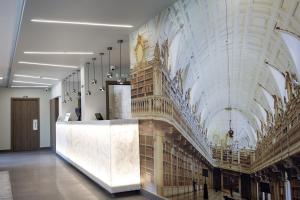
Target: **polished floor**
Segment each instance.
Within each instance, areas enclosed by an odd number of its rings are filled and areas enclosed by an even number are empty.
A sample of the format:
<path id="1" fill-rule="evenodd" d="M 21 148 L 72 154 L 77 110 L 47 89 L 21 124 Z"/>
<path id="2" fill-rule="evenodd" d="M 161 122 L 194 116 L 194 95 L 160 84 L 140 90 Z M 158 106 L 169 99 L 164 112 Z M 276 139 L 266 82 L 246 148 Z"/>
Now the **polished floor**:
<path id="1" fill-rule="evenodd" d="M 10 178 L 13 197 L 14 200 L 107 200 L 111 199 L 122 200 L 145 200 L 145 197 L 138 195 L 134 195 L 118 197 L 113 198 L 112 196 L 108 194 L 95 184 L 64 161 L 59 158 L 53 153 L 50 151 L 41 151 L 37 152 L 13 153 L 0 153 L 0 171 L 8 171 Z"/>
<path id="2" fill-rule="evenodd" d="M 15 200 L 108 200 L 112 199 L 119 200 L 146 200 L 145 197 L 137 194 L 117 196 L 113 197 L 91 181 L 78 171 L 53 153 L 53 152 L 45 150 L 45 151 L 15 153 L 0 153 L 0 172 L 8 171 L 10 179 L 13 198 Z M 201 191 L 196 193 L 188 193 L 168 198 L 172 200 L 203 200 L 203 193 Z M 225 194 L 220 192 L 216 193 L 210 189 L 209 194 L 209 200 L 222 200 Z M 235 197 L 234 199 L 240 199 Z"/>

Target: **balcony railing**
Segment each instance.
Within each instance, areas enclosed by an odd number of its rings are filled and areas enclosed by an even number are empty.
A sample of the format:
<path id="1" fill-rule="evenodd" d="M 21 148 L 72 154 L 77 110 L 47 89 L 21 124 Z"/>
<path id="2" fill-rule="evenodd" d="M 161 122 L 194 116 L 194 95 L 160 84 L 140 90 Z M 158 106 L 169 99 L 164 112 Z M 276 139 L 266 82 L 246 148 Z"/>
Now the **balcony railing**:
<path id="1" fill-rule="evenodd" d="M 172 101 L 168 98 L 160 96 L 147 96 L 149 97 L 144 97 L 132 99 L 132 114 L 134 118 L 141 118 L 139 119 L 147 118 L 151 118 L 159 120 L 166 121 L 171 124 L 179 130 L 183 135 L 187 136 L 187 140 L 194 145 L 197 150 L 204 155 L 211 164 L 213 164 L 213 162 L 209 146 L 207 140 L 203 135 L 196 132 L 192 129 L 187 120 L 180 110 L 176 107 Z"/>
<path id="2" fill-rule="evenodd" d="M 289 105 L 288 110 L 284 113 L 282 118 L 276 123 L 279 125 L 271 127 L 261 141 L 258 142 L 255 157 L 255 161 L 252 166 L 253 171 L 257 171 L 262 169 L 284 159 L 292 155 L 300 152 L 300 105 L 299 98 L 295 98 Z"/>
<path id="3" fill-rule="evenodd" d="M 219 146 L 213 146 L 212 148 L 212 152 L 213 158 L 215 161 L 216 167 L 221 167 L 219 168 L 225 169 L 242 172 L 245 173 L 250 173 L 251 171 L 251 167 L 255 153 L 255 151 L 253 150 L 245 149 L 233 150 Z"/>

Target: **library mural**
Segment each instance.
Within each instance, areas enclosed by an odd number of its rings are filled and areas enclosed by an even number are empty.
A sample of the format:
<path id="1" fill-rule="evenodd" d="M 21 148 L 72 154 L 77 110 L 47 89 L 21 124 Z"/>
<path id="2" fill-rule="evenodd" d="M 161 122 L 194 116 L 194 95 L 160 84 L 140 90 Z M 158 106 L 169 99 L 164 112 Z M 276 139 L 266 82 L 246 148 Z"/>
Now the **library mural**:
<path id="1" fill-rule="evenodd" d="M 228 129 L 228 124 L 221 124 L 225 121 L 228 122 L 227 113 L 223 112 L 227 99 L 226 94 L 223 94 L 226 89 L 226 80 L 222 79 L 226 77 L 226 73 L 217 82 L 224 82 L 219 92 L 221 97 L 216 99 L 223 99 L 220 104 L 216 104 L 214 108 L 207 109 L 207 101 L 214 101 L 209 93 L 218 90 L 215 80 L 207 79 L 209 77 L 215 77 L 218 73 L 213 74 L 214 72 L 223 71 L 225 67 L 221 67 L 210 70 L 210 60 L 209 55 L 202 53 L 209 50 L 207 45 L 209 30 L 205 31 L 202 25 L 206 25 L 207 15 L 205 1 L 184 0 L 182 1 L 177 1 L 174 5 L 162 12 L 153 19 L 141 27 L 130 36 L 131 52 L 131 69 L 134 69 L 156 58 L 159 60 L 162 70 L 176 90 L 178 96 L 182 98 L 186 107 L 197 120 L 210 141 L 218 145 L 230 143 L 227 133 Z M 237 132 L 241 132 L 244 134 L 238 134 L 233 140 L 240 141 L 239 145 L 243 147 L 251 148 L 255 146 L 257 137 L 255 132 L 248 122 L 243 113 L 238 110 L 233 110 L 232 113 L 235 122 L 234 127 Z M 135 97 L 153 92 L 150 86 L 146 84 L 143 92 L 139 91 L 133 93 Z M 214 43 L 211 53 L 216 53 L 216 46 Z"/>
<path id="2" fill-rule="evenodd" d="M 300 129 L 300 88 L 291 65 L 283 69 L 284 73 L 274 75 L 274 69 L 266 72 L 266 76 L 258 76 L 256 67 L 262 67 L 258 64 L 249 66 L 245 64 L 245 69 L 251 69 L 245 73 L 238 73 L 231 80 L 233 86 L 232 101 L 232 106 L 228 107 L 227 80 L 226 54 L 224 50 L 225 42 L 219 41 L 222 36 L 217 35 L 216 25 L 209 14 L 210 8 L 219 1 L 180 0 L 148 22 L 130 35 L 131 85 L 131 104 L 132 116 L 139 119 L 141 176 L 143 188 L 151 192 L 167 197 L 200 189 L 206 181 L 209 187 L 223 189 L 230 188 L 229 183 L 233 182 L 235 191 L 241 194 L 245 198 L 258 195 L 256 189 L 260 183 L 269 185 L 268 193 L 283 195 L 283 187 L 284 181 L 290 180 L 292 184 L 292 191 L 296 193 L 300 183 L 295 177 L 300 177 L 300 163 L 299 154 L 295 157 L 289 156 L 298 152 L 300 137 L 296 130 Z M 229 134 L 228 115 L 229 111 L 232 116 L 232 126 L 235 133 Z M 233 74 L 242 68 L 235 62 L 232 66 Z M 248 77 L 258 77 L 257 84 L 253 84 L 253 80 Z M 280 58 L 292 64 L 290 57 Z M 202 173 L 208 169 L 208 178 Z M 283 40 L 277 42 L 284 48 Z M 251 56 L 249 62 L 255 59 Z M 222 169 L 218 173 L 217 167 Z M 269 163 L 268 167 L 263 163 Z M 221 178 L 221 182 L 215 181 Z M 270 64 L 265 60 L 266 65 Z M 255 58 L 259 56 L 258 52 Z"/>

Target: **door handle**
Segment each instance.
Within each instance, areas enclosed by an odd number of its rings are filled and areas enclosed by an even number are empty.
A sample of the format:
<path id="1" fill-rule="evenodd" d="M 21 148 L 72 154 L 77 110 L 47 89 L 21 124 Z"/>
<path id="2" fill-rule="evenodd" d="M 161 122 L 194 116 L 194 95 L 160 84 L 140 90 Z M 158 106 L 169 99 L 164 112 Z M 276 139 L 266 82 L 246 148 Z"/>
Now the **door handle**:
<path id="1" fill-rule="evenodd" d="M 38 119 L 33 119 L 33 130 L 36 131 L 38 130 Z"/>

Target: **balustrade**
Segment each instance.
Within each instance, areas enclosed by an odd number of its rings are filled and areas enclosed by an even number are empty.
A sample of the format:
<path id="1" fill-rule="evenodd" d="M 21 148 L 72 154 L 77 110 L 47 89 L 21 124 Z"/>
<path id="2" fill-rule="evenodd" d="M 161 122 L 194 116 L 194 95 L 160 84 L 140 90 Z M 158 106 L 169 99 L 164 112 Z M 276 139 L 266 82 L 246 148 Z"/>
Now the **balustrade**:
<path id="1" fill-rule="evenodd" d="M 283 114 L 280 120 L 276 122 L 277 124 L 271 127 L 262 139 L 262 140 L 258 142 L 256 151 L 255 156 L 255 161 L 252 167 L 254 171 L 260 170 L 268 166 L 286 158 L 300 151 L 300 136 L 299 132 L 300 128 L 300 106 L 299 97 L 292 100 L 287 107 L 287 110 Z"/>
<path id="2" fill-rule="evenodd" d="M 250 173 L 251 169 L 251 166 L 253 162 L 253 158 L 255 154 L 255 152 L 256 151 L 247 149 L 231 150 L 230 148 L 226 148 L 219 146 L 213 146 L 212 148 L 211 146 L 213 159 L 215 159 L 216 166 L 224 169 L 228 169 L 236 171 L 238 171 L 246 173 Z"/>
<path id="3" fill-rule="evenodd" d="M 132 111 L 133 117 L 139 118 L 144 117 L 154 117 L 158 119 L 166 120 L 172 124 L 176 127 L 179 126 L 180 131 L 183 131 L 192 138 L 197 145 L 203 150 L 207 157 L 211 161 L 211 155 L 209 146 L 207 140 L 202 137 L 196 137 L 202 134 L 200 134 L 195 132 L 196 130 L 191 128 L 190 123 L 187 121 L 186 116 L 182 115 L 182 113 L 174 104 L 170 99 L 165 97 L 159 96 L 149 96 L 133 99 L 132 100 Z"/>

